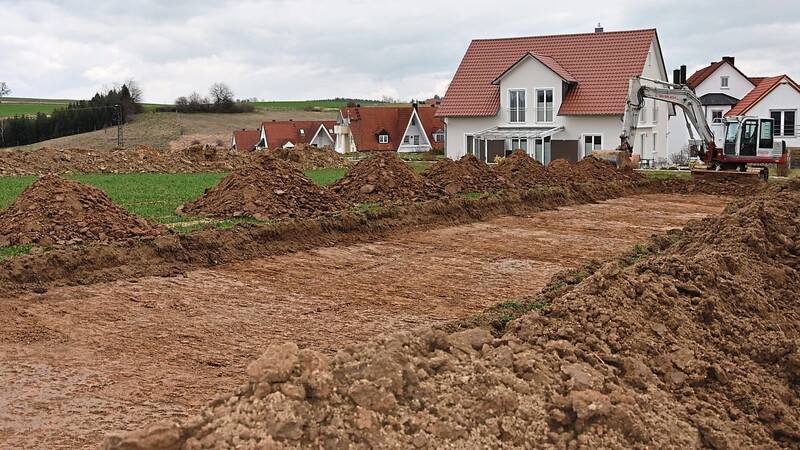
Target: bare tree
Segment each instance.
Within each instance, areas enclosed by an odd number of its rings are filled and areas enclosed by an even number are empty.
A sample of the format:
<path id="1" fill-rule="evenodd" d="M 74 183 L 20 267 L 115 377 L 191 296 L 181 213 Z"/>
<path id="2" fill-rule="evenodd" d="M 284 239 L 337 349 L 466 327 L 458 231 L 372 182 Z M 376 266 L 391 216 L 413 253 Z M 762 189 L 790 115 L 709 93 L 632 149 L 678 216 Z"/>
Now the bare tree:
<path id="1" fill-rule="evenodd" d="M 196 105 L 207 104 L 209 101 L 198 93 L 197 92 L 193 92 L 188 96 L 188 101 L 189 105 Z"/>
<path id="2" fill-rule="evenodd" d="M 674 153 L 670 154 L 668 159 L 670 163 L 679 166 L 683 166 L 688 165 L 690 160 L 689 153 L 689 149 L 688 145 L 684 145 L 678 153 Z"/>
<path id="3" fill-rule="evenodd" d="M 132 78 L 130 78 L 123 83 L 128 88 L 131 98 L 135 103 L 140 104 L 142 103 L 143 93 L 140 85 Z"/>
<path id="4" fill-rule="evenodd" d="M 220 82 L 216 82 L 210 87 L 209 92 L 211 99 L 215 104 L 233 103 L 234 94 L 231 88 L 227 84 Z"/>
<path id="5" fill-rule="evenodd" d="M 189 105 L 189 100 L 187 97 L 183 96 L 179 97 L 175 100 L 175 105 L 178 106 L 185 106 Z"/>
<path id="6" fill-rule="evenodd" d="M 10 89 L 4 81 L 0 81 L 0 102 L 2 101 L 2 97 L 6 96 L 11 93 Z"/>

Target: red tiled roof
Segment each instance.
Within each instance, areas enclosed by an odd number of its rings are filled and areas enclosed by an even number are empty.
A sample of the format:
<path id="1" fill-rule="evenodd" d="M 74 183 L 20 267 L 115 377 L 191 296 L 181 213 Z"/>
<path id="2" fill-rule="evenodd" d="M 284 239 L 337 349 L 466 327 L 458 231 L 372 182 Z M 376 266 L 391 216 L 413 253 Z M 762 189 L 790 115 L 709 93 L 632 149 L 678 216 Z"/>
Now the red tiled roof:
<path id="1" fill-rule="evenodd" d="M 340 112 L 344 118 L 350 117 L 350 129 L 359 151 L 373 151 L 377 150 L 396 151 L 401 144 L 413 111 L 412 107 L 379 107 L 358 107 L 342 108 Z M 429 128 L 429 124 L 443 127 L 442 120 L 432 117 L 438 108 L 424 107 L 418 109 L 418 113 L 429 140 L 433 141 L 432 132 Z M 381 131 L 385 131 L 389 137 L 388 143 L 384 144 L 379 143 L 377 135 Z"/>
<path id="2" fill-rule="evenodd" d="M 553 58 L 546 56 L 538 55 L 532 52 L 528 52 L 493 81 L 493 84 L 499 84 L 499 81 L 508 73 L 513 70 L 516 66 L 529 57 L 536 59 L 562 78 L 564 80 L 571 83 L 575 83 L 578 81 Z"/>
<path id="3" fill-rule="evenodd" d="M 686 85 L 692 89 L 696 89 L 699 85 L 721 66 L 728 63 L 725 61 L 718 61 L 698 70 L 687 79 Z"/>
<path id="4" fill-rule="evenodd" d="M 655 29 L 629 31 L 477 40 L 472 41 L 457 70 L 436 116 L 445 117 L 491 116 L 497 114 L 500 104 L 499 86 L 491 83 L 528 53 L 550 58 L 568 74 L 579 82 L 571 88 L 563 100 L 559 113 L 563 115 L 623 114 L 630 76 L 642 74 L 650 46 L 655 40 L 657 45 L 657 34 Z"/>
<path id="5" fill-rule="evenodd" d="M 726 117 L 730 117 L 744 115 L 754 106 L 763 99 L 779 85 L 784 80 L 797 91 L 800 92 L 800 87 L 786 74 L 764 78 L 759 84 L 739 101 L 740 102 L 725 114 Z"/>
<path id="6" fill-rule="evenodd" d="M 444 149 L 444 142 L 435 142 L 434 137 L 434 133 L 438 130 L 444 131 L 444 122 L 438 117 L 436 115 L 438 108 L 436 107 L 422 107 L 418 109 L 418 113 L 420 120 L 432 147 L 436 149 Z"/>
<path id="7" fill-rule="evenodd" d="M 260 130 L 240 130 L 233 132 L 233 141 L 235 141 L 236 146 L 237 150 L 242 151 L 249 151 L 254 149 L 256 145 L 260 140 Z"/>
<path id="8" fill-rule="evenodd" d="M 748 79 L 754 86 L 758 86 L 766 77 L 748 77 Z"/>
<path id="9" fill-rule="evenodd" d="M 315 136 L 321 125 L 325 126 L 326 130 L 332 129 L 336 122 L 334 121 L 277 121 L 273 122 L 263 122 L 261 127 L 265 130 L 267 139 L 267 148 L 273 149 L 283 147 L 288 141 L 296 146 L 300 144 L 308 144 Z"/>

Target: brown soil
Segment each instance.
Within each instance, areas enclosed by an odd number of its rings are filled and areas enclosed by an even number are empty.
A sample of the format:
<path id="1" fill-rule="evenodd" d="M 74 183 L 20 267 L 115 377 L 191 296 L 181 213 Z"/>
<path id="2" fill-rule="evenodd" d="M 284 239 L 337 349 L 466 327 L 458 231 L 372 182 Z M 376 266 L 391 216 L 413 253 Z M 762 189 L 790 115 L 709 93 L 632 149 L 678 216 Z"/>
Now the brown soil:
<path id="1" fill-rule="evenodd" d="M 25 189 L 9 207 L 0 211 L 0 246 L 36 244 L 47 247 L 86 243 L 96 241 L 110 241 L 159 236 L 162 232 L 161 228 L 153 225 L 143 218 L 134 215 L 115 204 L 102 190 L 54 175 L 48 175 L 40 178 Z"/>
<path id="2" fill-rule="evenodd" d="M 350 164 L 345 158 L 330 147 L 316 147 L 304 145 L 300 145 L 292 149 L 279 149 L 265 150 L 269 155 L 275 158 L 291 162 L 298 166 L 301 170 L 305 170 L 327 168 L 349 168 Z"/>
<path id="3" fill-rule="evenodd" d="M 50 267 L 45 257 L 28 258 L 21 276 L 36 268 L 35 277 L 43 277 L 65 268 L 78 275 L 73 286 L 49 286 L 44 294 L 2 295 L 0 313 L 0 448 L 97 448 L 105 433 L 119 429 L 135 429 L 160 418 L 182 419 L 201 410 L 208 400 L 230 392 L 246 381 L 245 368 L 271 343 L 291 342 L 332 356 L 347 345 L 363 342 L 380 334 L 472 317 L 500 299 L 518 299 L 542 288 L 554 273 L 626 250 L 653 234 L 720 211 L 729 198 L 698 195 L 642 195 L 583 205 L 565 202 L 562 209 L 537 212 L 531 205 L 551 202 L 546 199 L 465 201 L 460 213 L 435 201 L 401 210 L 405 222 L 372 214 L 350 224 L 325 219 L 322 231 L 305 224 L 282 241 L 272 235 L 289 225 L 206 231 L 180 237 L 181 247 L 169 245 L 175 236 L 160 237 L 154 249 L 124 248 L 119 253 L 103 252 L 104 273 L 117 271 L 117 281 L 85 285 L 85 274 L 92 262 L 60 251 L 48 255 L 63 263 Z M 163 266 L 165 271 L 194 257 L 199 268 L 174 276 L 133 277 L 134 270 Z M 425 218 L 423 211 L 433 207 L 442 214 L 438 223 Z M 229 264 L 207 266 L 230 259 L 233 254 L 251 259 Z M 129 267 L 111 267 L 115 260 L 130 256 Z M 346 241 L 336 231 L 347 226 L 352 229 Z M 14 264 L 0 268 L 0 276 L 16 271 Z M 184 258 L 161 263 L 156 258 L 174 255 Z M 261 248 L 261 258 L 252 258 L 255 248 Z"/>
<path id="4" fill-rule="evenodd" d="M 422 174 L 447 192 L 453 194 L 463 192 L 491 192 L 511 188 L 511 183 L 503 177 L 496 171 L 492 170 L 488 164 L 479 160 L 473 155 L 467 154 L 456 162 L 448 158 L 444 158 L 425 170 Z"/>
<path id="5" fill-rule="evenodd" d="M 598 182 L 609 181 L 632 180 L 638 180 L 644 178 L 628 166 L 618 169 L 612 162 L 605 160 L 597 159 L 590 155 L 577 162 L 574 172 L 576 182 Z"/>
<path id="6" fill-rule="evenodd" d="M 330 187 L 332 191 L 337 193 L 343 198 L 354 203 L 386 203 L 419 201 L 436 199 L 447 195 L 443 190 L 427 179 L 418 174 L 406 164 L 393 152 L 376 152 L 359 162 L 341 178 L 333 183 Z"/>
<path id="7" fill-rule="evenodd" d="M 575 165 L 565 159 L 557 159 L 550 162 L 546 167 L 547 172 L 553 182 L 557 184 L 567 184 L 575 181 L 579 175 Z"/>
<path id="8" fill-rule="evenodd" d="M 247 381 L 234 395 L 222 397 L 183 423 L 163 422 L 136 433 L 108 437 L 105 449 L 144 448 L 158 442 L 164 449 L 317 447 L 334 448 L 695 448 L 767 448 L 800 446 L 800 307 L 795 294 L 800 287 L 800 194 L 788 192 L 754 201 L 715 217 L 691 224 L 675 242 L 665 238 L 656 255 L 624 263 L 609 261 L 572 288 L 551 284 L 546 290 L 565 290 L 549 304 L 527 303 L 536 310 L 509 325 L 500 338 L 480 327 L 449 334 L 428 327 L 385 335 L 363 343 L 346 347 L 332 357 L 311 348 L 298 349 L 297 344 L 274 342 L 247 369 Z M 527 241 L 508 238 L 509 250 Z"/>
<path id="9" fill-rule="evenodd" d="M 209 189 L 199 198 L 191 201 L 180 207 L 178 212 L 187 215 L 220 218 L 232 218 L 245 217 L 263 220 L 279 218 L 293 218 L 310 217 L 328 214 L 344 209 L 346 205 L 333 194 L 309 179 L 293 164 L 262 154 L 251 167 L 238 169 L 220 181 L 218 185 Z"/>
<path id="10" fill-rule="evenodd" d="M 544 166 L 539 162 L 532 158 L 523 150 L 517 148 L 511 155 L 507 157 L 499 164 L 494 168 L 500 175 L 509 180 L 517 187 L 527 189 L 552 183 Z"/>

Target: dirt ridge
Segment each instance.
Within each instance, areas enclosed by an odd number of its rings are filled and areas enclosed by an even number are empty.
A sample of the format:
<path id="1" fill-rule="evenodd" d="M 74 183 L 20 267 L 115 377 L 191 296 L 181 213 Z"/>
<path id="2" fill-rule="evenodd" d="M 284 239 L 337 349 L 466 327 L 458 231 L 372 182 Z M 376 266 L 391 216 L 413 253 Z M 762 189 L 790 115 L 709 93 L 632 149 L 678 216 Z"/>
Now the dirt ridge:
<path id="1" fill-rule="evenodd" d="M 800 445 L 800 320 L 800 306 L 794 294 L 800 285 L 800 192 L 782 192 L 775 195 L 755 198 L 720 215 L 689 224 L 680 237 L 658 254 L 624 265 L 613 259 L 539 311 L 535 311 L 511 323 L 500 338 L 479 327 L 450 334 L 429 328 L 392 334 L 343 349 L 332 358 L 290 343 L 272 345 L 247 368 L 248 382 L 234 393 L 211 402 L 199 415 L 183 422 L 160 422 L 137 432 L 108 435 L 105 450 L 145 448 L 158 442 L 165 449 L 198 449 L 225 446 L 368 448 L 454 447 L 553 448 L 735 448 L 796 447 Z"/>

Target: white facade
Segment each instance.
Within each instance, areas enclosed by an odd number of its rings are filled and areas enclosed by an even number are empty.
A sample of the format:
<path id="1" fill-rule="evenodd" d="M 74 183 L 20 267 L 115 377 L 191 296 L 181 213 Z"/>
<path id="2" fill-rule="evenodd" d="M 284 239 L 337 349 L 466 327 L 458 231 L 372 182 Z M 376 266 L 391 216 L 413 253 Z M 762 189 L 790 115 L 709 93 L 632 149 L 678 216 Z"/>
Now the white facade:
<path id="1" fill-rule="evenodd" d="M 326 129 L 324 124 L 321 124 L 313 138 L 309 143 L 309 145 L 320 147 L 330 146 L 331 147 L 335 147 L 335 139 L 331 136 L 333 136 L 333 130 Z"/>
<path id="2" fill-rule="evenodd" d="M 416 109 L 412 109 L 412 114 L 407 125 L 402 142 L 396 151 L 403 153 L 408 152 L 423 152 L 430 151 L 431 147 L 427 134 L 422 126 L 419 116 Z"/>
<path id="3" fill-rule="evenodd" d="M 703 80 L 694 90 L 697 97 L 715 93 L 724 94 L 734 98 L 740 100 L 755 87 L 752 82 L 728 62 L 724 62 L 712 73 Z M 668 145 L 668 155 L 680 152 L 684 146 L 688 145 L 690 137 L 686 124 L 686 119 L 682 109 L 676 108 L 676 116 L 670 120 Z M 731 109 L 731 105 L 711 105 L 703 107 L 705 112 L 705 119 L 714 133 L 717 146 L 723 145 L 724 137 L 724 126 L 715 124 L 714 117 L 715 112 L 718 117 L 723 117 Z M 698 140 L 699 134 L 693 127 L 693 137 Z"/>
<path id="4" fill-rule="evenodd" d="M 557 157 L 563 157 L 565 151 L 580 159 L 588 154 L 591 150 L 614 149 L 619 146 L 622 129 L 622 115 L 558 115 L 569 82 L 533 56 L 529 55 L 496 80 L 500 88 L 500 107 L 496 116 L 482 117 L 446 117 L 446 155 L 452 159 L 457 159 L 470 152 L 491 162 L 486 140 L 476 145 L 474 136 L 481 136 L 482 131 L 493 140 L 505 139 L 505 152 L 522 147 L 530 155 L 544 164 Z M 634 138 L 634 152 L 646 161 L 665 154 L 667 143 L 668 120 L 671 109 L 668 104 L 656 105 L 653 100 L 648 100 Z M 641 73 L 644 77 L 665 80 L 666 76 L 660 53 L 654 39 L 647 59 Z M 549 134 L 560 127 L 564 127 L 547 138 L 536 138 L 537 133 Z M 519 108 L 520 98 L 524 98 L 524 108 Z M 547 102 L 548 94 L 552 94 L 552 102 Z M 474 148 L 478 145 L 483 145 L 484 151 Z"/>
<path id="5" fill-rule="evenodd" d="M 786 142 L 787 147 L 800 147 L 800 137 L 797 136 L 800 131 L 798 126 L 797 119 L 798 106 L 800 106 L 800 93 L 791 86 L 788 81 L 784 81 L 776 87 L 765 97 L 745 113 L 749 116 L 766 117 L 771 117 L 771 112 L 793 112 L 794 120 L 794 128 L 789 130 L 777 129 L 781 124 L 776 124 L 775 138 Z M 788 134 L 783 132 L 788 130 Z"/>

